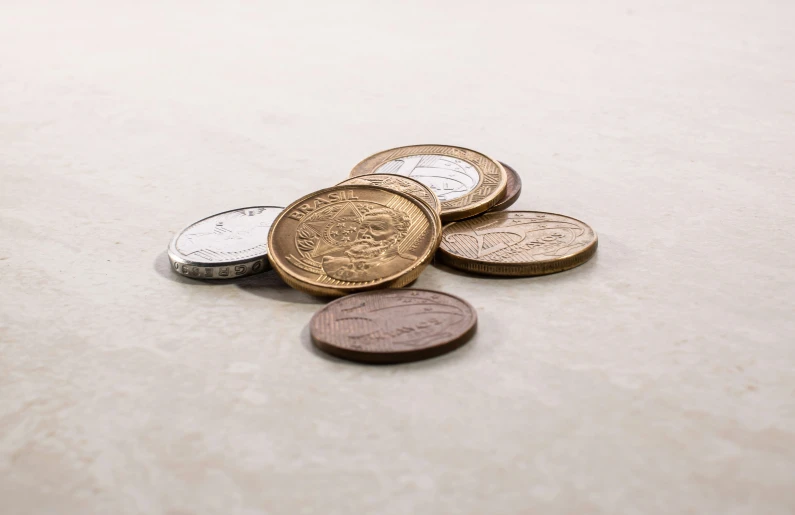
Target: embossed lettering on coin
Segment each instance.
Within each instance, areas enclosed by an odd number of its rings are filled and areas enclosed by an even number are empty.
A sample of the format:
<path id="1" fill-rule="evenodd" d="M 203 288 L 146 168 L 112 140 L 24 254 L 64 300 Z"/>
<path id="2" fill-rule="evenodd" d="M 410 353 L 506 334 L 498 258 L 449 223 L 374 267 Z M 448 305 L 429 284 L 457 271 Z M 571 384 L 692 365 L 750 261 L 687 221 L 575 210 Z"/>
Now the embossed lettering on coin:
<path id="1" fill-rule="evenodd" d="M 279 274 L 292 286 L 314 294 L 339 295 L 380 287 L 399 287 L 414 279 L 431 258 L 440 238 L 441 228 L 438 216 L 422 201 L 398 192 L 370 186 L 351 185 L 334 187 L 311 194 L 289 206 L 275 222 L 269 236 L 271 261 Z"/>
<path id="2" fill-rule="evenodd" d="M 372 175 L 365 175 L 348 179 L 338 185 L 349 185 L 353 184 L 364 185 L 371 185 L 405 193 L 421 200 L 429 205 L 437 214 L 441 214 L 441 202 L 434 192 L 427 186 L 421 182 L 411 178 L 398 175 L 384 174 Z"/>
<path id="3" fill-rule="evenodd" d="M 495 204 L 504 194 L 507 181 L 506 172 L 500 163 L 479 152 L 461 147 L 442 145 L 415 145 L 386 150 L 373 155 L 358 163 L 351 172 L 350 177 L 356 177 L 373 174 L 396 174 L 418 180 L 433 190 L 442 204 L 441 217 L 443 221 L 452 221 L 476 215 L 485 211 Z"/>
<path id="4" fill-rule="evenodd" d="M 473 165 L 455 157 L 440 155 L 411 155 L 387 162 L 375 170 L 374 174 L 395 174 L 413 178 L 422 182 L 430 188 L 442 202 L 458 198 L 472 191 L 480 183 L 480 176 Z"/>
<path id="5" fill-rule="evenodd" d="M 310 330 L 313 342 L 322 350 L 346 359 L 377 363 L 403 362 L 423 359 L 444 353 L 463 345 L 474 332 L 477 318 L 474 308 L 460 298 L 440 292 L 424 290 L 406 289 L 362 293 L 336 300 L 315 314 L 310 324 Z"/>
<path id="6" fill-rule="evenodd" d="M 177 234 L 169 246 L 169 256 L 174 271 L 185 276 L 204 279 L 219 279 L 249 275 L 269 268 L 266 257 L 268 253 L 267 236 L 273 222 L 283 208 L 259 206 L 233 210 L 217 214 L 192 224 Z M 229 266 L 233 266 L 233 273 L 229 273 Z"/>
<path id="7" fill-rule="evenodd" d="M 551 213 L 520 211 L 507 211 L 487 214 L 475 218 L 454 223 L 445 227 L 439 253 L 440 259 L 450 265 L 464 270 L 495 275 L 538 275 L 562 271 L 582 264 L 592 256 L 597 246 L 597 236 L 587 224 L 572 218 Z"/>

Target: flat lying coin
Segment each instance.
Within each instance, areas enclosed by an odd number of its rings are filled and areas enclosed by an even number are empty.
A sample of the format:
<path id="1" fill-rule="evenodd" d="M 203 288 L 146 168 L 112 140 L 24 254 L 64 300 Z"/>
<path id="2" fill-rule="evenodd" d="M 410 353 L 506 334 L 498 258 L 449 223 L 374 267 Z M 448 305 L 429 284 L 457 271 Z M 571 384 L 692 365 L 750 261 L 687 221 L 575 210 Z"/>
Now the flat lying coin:
<path id="1" fill-rule="evenodd" d="M 373 186 L 352 185 L 332 187 L 309 194 L 290 205 L 274 221 L 268 240 L 270 261 L 276 271 L 288 285 L 311 294 L 337 296 L 373 289 L 402 287 L 416 279 L 432 258 L 441 238 L 441 224 L 438 215 L 425 203 L 406 194 Z"/>
<path id="2" fill-rule="evenodd" d="M 501 161 L 501 163 L 507 174 L 507 183 L 505 195 L 499 202 L 489 209 L 489 212 L 501 211 L 506 209 L 512 205 L 518 200 L 522 187 L 521 179 L 517 172 L 510 166 Z"/>
<path id="3" fill-rule="evenodd" d="M 405 193 L 421 200 L 430 206 L 437 214 L 441 214 L 441 203 L 435 193 L 429 188 L 422 183 L 412 178 L 398 175 L 388 174 L 371 174 L 348 179 L 338 184 L 341 185 L 348 185 L 352 184 L 365 185 L 371 185 Z"/>
<path id="4" fill-rule="evenodd" d="M 438 254 L 439 259 L 452 267 L 467 271 L 490 275 L 511 276 L 541 275 L 563 271 L 582 264 L 592 257 L 597 247 L 597 235 L 587 224 L 570 217 L 550 213 L 523 211 L 506 211 L 486 214 L 471 219 L 453 223 L 444 227 L 443 238 Z"/>
<path id="5" fill-rule="evenodd" d="M 415 145 L 386 150 L 369 157 L 357 164 L 350 173 L 351 177 L 373 174 L 394 174 L 413 178 L 428 186 L 437 196 L 442 204 L 441 219 L 445 222 L 471 217 L 486 211 L 503 197 L 507 181 L 506 172 L 500 163 L 479 152 L 459 147 L 440 145 Z"/>
<path id="6" fill-rule="evenodd" d="M 444 293 L 426 290 L 406 289 L 361 293 L 333 301 L 315 314 L 310 323 L 310 332 L 313 343 L 323 351 L 345 359 L 371 363 L 394 363 L 412 361 L 433 357 L 453 350 L 465 344 L 476 330 L 477 314 L 472 306 L 460 298 Z"/>
<path id="7" fill-rule="evenodd" d="M 176 235 L 169 246 L 168 255 L 174 272 L 189 277 L 199 279 L 226 279 L 254 274 L 270 269 L 270 265 L 267 258 L 268 253 L 267 236 L 272 223 L 283 208 L 261 206 L 238 209 L 224 212 L 208 217 L 188 226 Z"/>

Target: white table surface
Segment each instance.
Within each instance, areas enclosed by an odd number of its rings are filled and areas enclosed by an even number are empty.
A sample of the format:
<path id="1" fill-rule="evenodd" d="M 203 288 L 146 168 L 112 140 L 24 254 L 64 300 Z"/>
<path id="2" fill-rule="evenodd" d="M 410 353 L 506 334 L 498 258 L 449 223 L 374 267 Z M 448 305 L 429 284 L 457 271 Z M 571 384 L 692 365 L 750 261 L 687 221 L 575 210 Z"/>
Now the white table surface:
<path id="1" fill-rule="evenodd" d="M 440 2 L 97 2 L 23 0 L 0 3 L 0 513 L 10 514 L 519 514 L 782 514 L 795 512 L 795 183 L 795 3 L 782 1 Z M 478 308 L 479 332 L 467 346 L 442 358 L 406 365 L 374 368 L 321 356 L 308 342 L 307 323 L 322 301 L 290 289 L 271 276 L 215 286 L 171 274 L 164 249 L 183 225 L 222 210 L 258 204 L 283 205 L 314 189 L 338 183 L 361 158 L 388 147 L 419 143 L 450 143 L 475 148 L 515 166 L 525 185 L 516 207 L 563 213 L 591 223 L 601 238 L 596 258 L 580 268 L 553 276 L 506 280 L 484 279 L 429 266 L 415 285 L 460 295 Z"/>

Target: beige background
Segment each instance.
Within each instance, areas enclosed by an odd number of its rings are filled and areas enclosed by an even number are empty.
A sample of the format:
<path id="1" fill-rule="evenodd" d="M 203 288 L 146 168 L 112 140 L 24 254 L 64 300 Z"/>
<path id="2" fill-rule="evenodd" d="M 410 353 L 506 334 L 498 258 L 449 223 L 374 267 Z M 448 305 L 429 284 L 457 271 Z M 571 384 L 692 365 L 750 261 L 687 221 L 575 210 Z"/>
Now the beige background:
<path id="1" fill-rule="evenodd" d="M 783 514 L 795 512 L 794 184 L 795 42 L 793 2 L 726 1 L 502 2 L 108 2 L 4 0 L 0 10 L 0 513 L 249 514 L 502 514 L 535 513 Z M 223 286 L 192 282 L 170 273 L 164 252 L 175 230 L 214 212 L 256 204 L 285 204 L 314 189 L 339 182 L 361 158 L 390 146 L 439 142 L 470 146 L 502 159 L 521 171 L 525 190 L 515 208 L 560 212 L 588 221 L 600 234 L 600 250 L 591 262 L 571 272 L 540 278 L 493 280 L 429 268 L 415 285 L 460 295 L 478 307 L 480 330 L 470 345 L 446 357 L 405 366 L 371 367 L 332 360 L 311 350 L 305 327 L 321 301 L 286 288 L 271 276 Z"/>

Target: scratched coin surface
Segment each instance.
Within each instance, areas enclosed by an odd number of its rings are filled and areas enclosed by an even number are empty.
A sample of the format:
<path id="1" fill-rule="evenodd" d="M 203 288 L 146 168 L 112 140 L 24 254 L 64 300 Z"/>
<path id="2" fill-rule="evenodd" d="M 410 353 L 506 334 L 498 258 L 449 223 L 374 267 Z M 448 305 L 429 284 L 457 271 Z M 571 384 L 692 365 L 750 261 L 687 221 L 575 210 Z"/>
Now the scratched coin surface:
<path id="1" fill-rule="evenodd" d="M 505 194 L 501 200 L 491 208 L 490 207 L 489 212 L 501 211 L 506 209 L 515 203 L 518 199 L 520 195 L 522 187 L 521 179 L 517 172 L 510 166 L 503 162 L 501 162 L 507 174 L 507 182 Z"/>
<path id="2" fill-rule="evenodd" d="M 436 195 L 431 189 L 420 182 L 412 178 L 399 175 L 387 174 L 371 174 L 348 179 L 338 184 L 341 185 L 347 185 L 351 184 L 366 185 L 371 185 L 402 192 L 421 200 L 430 206 L 437 214 L 441 214 L 441 203 Z"/>
<path id="3" fill-rule="evenodd" d="M 582 264 L 592 257 L 597 247 L 597 236 L 591 227 L 579 220 L 558 214 L 527 211 L 503 211 L 484 215 L 463 221 L 452 223 L 444 227 L 442 241 L 437 257 L 444 263 L 462 270 L 491 275 L 514 276 L 541 275 L 563 271 Z"/>
<path id="4" fill-rule="evenodd" d="M 479 152 L 461 147 L 442 145 L 414 145 L 386 150 L 373 155 L 358 163 L 349 174 L 353 177 L 374 174 L 390 174 L 406 176 L 415 179 L 429 187 L 435 193 L 442 205 L 441 218 L 446 222 L 473 216 L 486 211 L 503 197 L 507 182 L 506 172 L 500 163 Z"/>
<path id="5" fill-rule="evenodd" d="M 413 289 L 401 289 L 360 293 L 335 300 L 316 313 L 310 323 L 310 333 L 313 343 L 323 351 L 345 359 L 371 363 L 397 363 L 430 358 L 453 350 L 465 344 L 476 330 L 477 314 L 473 307 L 465 301 L 452 295 L 436 291 Z"/>
<path id="6" fill-rule="evenodd" d="M 404 193 L 367 185 L 346 185 L 324 189 L 307 195 L 287 207 L 274 221 L 268 240 L 270 262 L 279 275 L 292 287 L 316 295 L 340 296 L 355 292 L 387 287 L 398 288 L 412 282 L 427 265 L 438 247 L 441 236 L 441 223 L 438 215 L 425 203 Z"/>
<path id="7" fill-rule="evenodd" d="M 272 224 L 283 208 L 267 206 L 255 206 L 227 211 L 208 217 L 190 225 L 178 233 L 171 242 L 168 249 L 168 254 L 173 272 L 187 277 L 210 280 L 234 278 L 258 273 L 269 269 L 267 237 Z"/>

